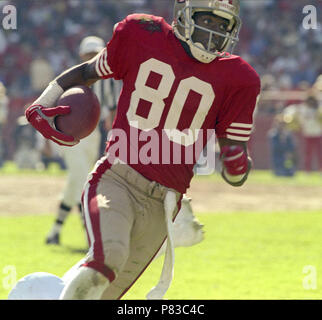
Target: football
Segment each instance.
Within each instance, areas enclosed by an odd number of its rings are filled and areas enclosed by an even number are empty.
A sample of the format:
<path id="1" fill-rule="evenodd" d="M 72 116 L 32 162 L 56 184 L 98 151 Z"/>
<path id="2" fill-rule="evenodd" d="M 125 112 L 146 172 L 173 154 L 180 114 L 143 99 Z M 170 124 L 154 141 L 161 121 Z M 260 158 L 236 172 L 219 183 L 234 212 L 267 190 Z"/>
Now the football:
<path id="1" fill-rule="evenodd" d="M 59 115 L 55 118 L 54 123 L 57 130 L 73 137 L 78 140 L 80 140 L 88 136 L 97 126 L 100 116 L 100 104 L 98 99 L 94 92 L 88 86 L 75 86 L 65 91 L 61 96 L 57 102 L 57 106 L 71 106 L 71 112 L 66 115 Z"/>

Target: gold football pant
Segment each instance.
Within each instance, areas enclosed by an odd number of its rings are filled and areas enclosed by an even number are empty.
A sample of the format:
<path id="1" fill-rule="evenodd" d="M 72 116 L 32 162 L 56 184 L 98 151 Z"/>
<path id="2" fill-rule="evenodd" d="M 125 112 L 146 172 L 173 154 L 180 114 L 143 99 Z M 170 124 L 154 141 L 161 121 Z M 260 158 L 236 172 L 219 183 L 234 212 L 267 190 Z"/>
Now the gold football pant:
<path id="1" fill-rule="evenodd" d="M 96 183 L 87 183 L 83 195 L 83 206 L 87 233 L 90 246 L 84 265 L 95 269 L 105 275 L 111 283 L 104 293 L 101 299 L 120 299 L 135 282 L 151 262 L 165 240 L 167 235 L 163 202 L 166 194 L 169 189 L 155 182 L 150 181 L 126 164 L 114 164 L 104 172 Z M 180 209 L 182 195 L 175 190 L 177 206 L 173 213 L 173 219 Z"/>

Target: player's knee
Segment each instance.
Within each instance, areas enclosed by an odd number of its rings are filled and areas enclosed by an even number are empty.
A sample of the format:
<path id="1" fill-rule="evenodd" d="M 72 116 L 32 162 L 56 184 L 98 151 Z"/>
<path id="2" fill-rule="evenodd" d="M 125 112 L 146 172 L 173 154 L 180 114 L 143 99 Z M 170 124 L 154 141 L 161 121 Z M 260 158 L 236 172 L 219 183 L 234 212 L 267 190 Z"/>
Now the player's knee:
<path id="1" fill-rule="evenodd" d="M 114 281 L 114 280 L 123 269 L 126 263 L 129 256 L 129 246 L 125 245 L 124 243 L 120 241 L 118 242 L 109 240 L 104 242 L 103 243 L 104 250 L 103 254 L 99 259 L 95 260 L 91 254 L 82 265 L 91 268 L 104 275 L 110 282 Z"/>
<path id="2" fill-rule="evenodd" d="M 110 267 L 111 269 L 115 270 L 116 273 L 119 273 L 123 268 L 128 258 L 129 254 L 129 248 L 124 243 L 120 242 L 109 242 L 104 244 L 104 248 L 106 248 L 105 257 L 104 261 L 106 265 Z"/>
<path id="3" fill-rule="evenodd" d="M 109 286 L 110 282 L 108 278 L 100 272 L 93 268 L 85 266 L 81 266 L 75 273 L 66 285 L 60 297 L 60 299 L 72 300 L 70 299 L 83 300 L 100 299 L 101 296 L 106 288 Z"/>

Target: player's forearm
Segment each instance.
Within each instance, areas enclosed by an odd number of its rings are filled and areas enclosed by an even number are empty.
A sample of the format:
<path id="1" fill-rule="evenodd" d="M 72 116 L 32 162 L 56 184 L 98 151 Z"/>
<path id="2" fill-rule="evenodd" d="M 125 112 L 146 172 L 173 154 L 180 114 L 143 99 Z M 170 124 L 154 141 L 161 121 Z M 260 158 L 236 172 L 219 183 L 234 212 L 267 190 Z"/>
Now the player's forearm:
<path id="1" fill-rule="evenodd" d="M 50 83 L 41 95 L 33 104 L 36 105 L 41 105 L 45 107 L 53 107 L 58 99 L 64 91 L 74 86 L 81 85 L 90 85 L 98 80 L 96 75 L 93 71 L 91 64 L 86 62 L 79 65 L 77 65 L 63 72 Z"/>
<path id="2" fill-rule="evenodd" d="M 77 65 L 67 70 L 62 73 L 55 79 L 64 91 L 74 86 L 81 85 L 90 85 L 98 79 L 96 79 L 91 78 L 91 76 L 89 64 L 86 62 L 79 65 Z"/>

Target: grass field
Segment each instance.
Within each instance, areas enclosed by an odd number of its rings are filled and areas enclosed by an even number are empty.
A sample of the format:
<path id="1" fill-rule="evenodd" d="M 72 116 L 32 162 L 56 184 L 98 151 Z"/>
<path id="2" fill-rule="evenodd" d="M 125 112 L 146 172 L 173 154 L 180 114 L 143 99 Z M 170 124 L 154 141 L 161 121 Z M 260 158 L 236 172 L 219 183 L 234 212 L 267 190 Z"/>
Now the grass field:
<path id="1" fill-rule="evenodd" d="M 305 211 L 292 206 L 290 210 L 244 210 L 232 210 L 228 205 L 226 210 L 197 211 L 197 216 L 205 225 L 205 241 L 191 248 L 176 248 L 175 278 L 166 295 L 166 299 L 322 299 L 322 257 L 321 253 L 322 233 L 322 205 Z M 23 205 L 20 214 L 7 215 L 2 211 L 0 217 L 0 299 L 6 299 L 11 285 L 26 274 L 38 271 L 49 272 L 61 276 L 75 263 L 83 257 L 86 247 L 85 236 L 78 216 L 74 212 L 68 219 L 62 233 L 62 247 L 45 246 L 44 239 L 53 220 L 53 212 L 44 212 L 40 214 L 23 214 Z M 293 179 L 274 178 L 269 172 L 254 172 L 248 184 L 256 186 L 266 185 L 272 189 L 283 186 L 286 192 L 291 185 L 301 186 L 304 190 L 316 190 L 318 195 L 321 190 L 322 178 L 317 174 L 307 175 L 302 173 Z M 159 258 L 150 266 L 129 292 L 125 295 L 124 299 L 144 299 L 149 289 L 157 283 L 161 270 L 163 258 Z M 40 173 L 26 172 L 17 172 L 12 166 L 9 171 L 8 166 L 0 172 L 0 177 L 10 176 L 14 177 L 31 176 L 46 176 L 50 179 L 57 174 L 63 178 L 65 173 L 53 171 Z M 223 186 L 223 182 L 215 176 L 209 177 L 197 177 L 192 189 L 194 193 L 198 185 L 204 182 L 214 185 Z M 196 208 L 200 208 L 196 202 Z"/>

